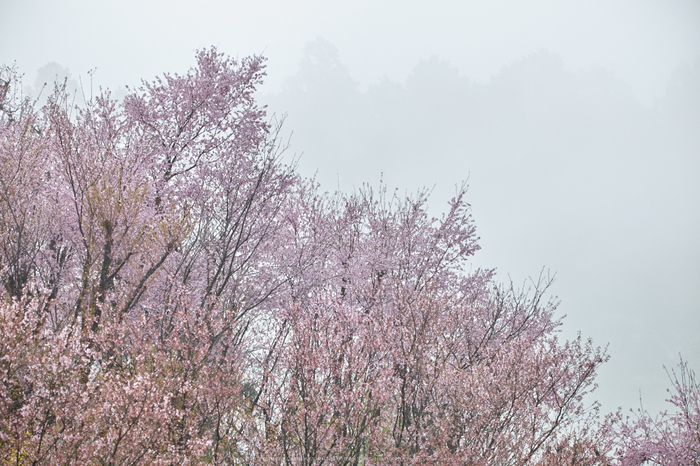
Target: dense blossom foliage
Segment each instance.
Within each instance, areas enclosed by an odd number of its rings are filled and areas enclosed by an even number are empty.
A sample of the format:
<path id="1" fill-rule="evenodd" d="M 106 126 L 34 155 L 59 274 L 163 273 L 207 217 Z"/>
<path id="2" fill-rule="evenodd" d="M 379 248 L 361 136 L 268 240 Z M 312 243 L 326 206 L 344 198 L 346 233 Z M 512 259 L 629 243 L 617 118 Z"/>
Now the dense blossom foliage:
<path id="1" fill-rule="evenodd" d="M 593 390 L 596 371 L 608 356 L 586 340 L 560 341 L 554 303 L 544 298 L 550 280 L 543 278 L 527 292 L 496 285 L 492 270 L 470 269 L 469 258 L 479 247 L 462 186 L 440 220 L 428 217 L 425 193 L 404 197 L 365 187 L 352 194 L 325 194 L 283 162 L 277 122 L 268 122 L 252 95 L 265 72 L 260 56 L 235 61 L 211 49 L 197 53 L 197 66 L 184 75 L 167 75 L 134 90 L 120 103 L 104 93 L 78 108 L 59 84 L 43 109 L 18 95 L 17 75 L 5 68 L 0 87 L 0 460 L 4 464 L 415 464 L 430 463 L 500 465 L 698 464 L 699 389 L 686 363 L 675 381 L 677 414 L 654 421 L 644 412 L 624 423 L 618 415 L 601 418 L 585 396 Z"/>

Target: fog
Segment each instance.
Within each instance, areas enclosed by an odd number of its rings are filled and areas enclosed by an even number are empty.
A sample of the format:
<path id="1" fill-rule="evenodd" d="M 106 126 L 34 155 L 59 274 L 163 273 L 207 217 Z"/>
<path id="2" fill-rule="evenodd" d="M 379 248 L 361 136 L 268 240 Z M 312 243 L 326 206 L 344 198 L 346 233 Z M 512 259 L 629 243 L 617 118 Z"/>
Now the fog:
<path id="1" fill-rule="evenodd" d="M 316 178 L 325 190 L 352 190 L 365 182 L 386 184 L 402 193 L 431 188 L 431 211 L 438 216 L 458 183 L 468 180 L 468 195 L 482 248 L 474 258 L 474 266 L 496 268 L 498 280 L 523 284 L 543 270 L 557 276 L 550 291 L 560 299 L 559 315 L 567 314 L 561 336 L 571 339 L 578 331 L 608 349 L 612 359 L 601 371 L 596 394 L 605 410 L 638 408 L 640 392 L 647 410 L 663 410 L 668 382 L 662 366 L 674 367 L 680 353 L 700 372 L 700 127 L 700 3 L 688 1 L 550 2 L 464 2 L 459 8 L 442 1 L 423 8 L 420 2 L 221 1 L 183 2 L 93 2 L 0 1 L 0 61 L 23 70 L 26 92 L 35 96 L 45 81 L 64 77 L 87 94 L 104 84 L 122 95 L 126 87 L 164 72 L 181 72 L 193 64 L 194 49 L 214 45 L 235 57 L 259 52 L 268 57 L 268 84 L 257 94 L 271 114 L 286 115 L 285 130 L 291 137 L 290 157 L 297 154 L 300 172 Z"/>
<path id="2" fill-rule="evenodd" d="M 362 90 L 339 58 L 338 49 L 322 37 L 308 43 L 296 73 L 285 82 L 281 91 L 263 96 L 271 111 L 289 113 L 285 125 L 293 134 L 293 146 L 304 151 L 299 163 L 303 173 L 316 177 L 326 189 L 353 190 L 366 181 L 376 185 L 381 180 L 405 194 L 425 185 L 433 191 L 431 207 L 437 216 L 460 181 L 468 180 L 470 201 L 482 246 L 474 265 L 497 268 L 499 279 L 525 285 L 543 269 L 557 275 L 553 290 L 562 301 L 559 311 L 568 314 L 562 334 L 572 338 L 579 330 L 600 345 L 610 344 L 611 361 L 601 373 L 599 395 L 607 408 L 637 403 L 640 389 L 646 406 L 661 407 L 667 380 L 661 365 L 673 366 L 679 353 L 694 362 L 699 362 L 700 296 L 700 121 L 700 60 L 680 67 L 673 76 L 666 95 L 649 107 L 642 104 L 627 84 L 601 68 L 568 71 L 558 55 L 541 49 L 502 68 L 486 84 L 474 80 L 449 63 L 435 56 L 420 60 L 403 81 L 383 80 Z"/>

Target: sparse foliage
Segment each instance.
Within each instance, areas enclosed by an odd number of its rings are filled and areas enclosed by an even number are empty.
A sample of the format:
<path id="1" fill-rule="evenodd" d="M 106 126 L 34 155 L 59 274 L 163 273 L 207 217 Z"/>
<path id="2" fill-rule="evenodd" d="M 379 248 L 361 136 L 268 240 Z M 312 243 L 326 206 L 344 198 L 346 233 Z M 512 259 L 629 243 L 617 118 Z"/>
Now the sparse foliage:
<path id="1" fill-rule="evenodd" d="M 634 466 L 645 464 L 676 466 L 693 466 L 700 465 L 700 384 L 696 378 L 695 373 L 688 365 L 687 361 L 681 359 L 677 369 L 672 369 L 669 374 L 672 387 L 668 401 L 674 406 L 675 411 L 671 413 L 664 412 L 653 418 L 647 411 L 640 407 L 633 419 L 627 419 L 622 426 L 621 438 L 622 444 L 621 465 L 626 466 Z"/>

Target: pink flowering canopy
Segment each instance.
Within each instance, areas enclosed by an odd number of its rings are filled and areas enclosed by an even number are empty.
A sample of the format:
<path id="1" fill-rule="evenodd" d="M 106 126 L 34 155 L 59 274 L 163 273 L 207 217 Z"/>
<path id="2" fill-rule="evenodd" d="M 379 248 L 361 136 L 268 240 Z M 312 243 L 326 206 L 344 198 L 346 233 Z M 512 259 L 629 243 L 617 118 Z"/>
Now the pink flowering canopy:
<path id="1" fill-rule="evenodd" d="M 16 70 L 4 67 L 0 73 L 0 460 L 4 464 L 259 464 L 282 465 L 361 464 L 580 465 L 700 465 L 700 386 L 685 361 L 671 375 L 674 412 L 653 418 L 643 410 L 624 420 L 619 413 L 602 417 L 591 398 L 597 370 L 609 357 L 588 339 L 560 340 L 554 302 L 545 297 L 550 278 L 542 277 L 527 291 L 495 283 L 492 270 L 472 269 L 469 259 L 479 248 L 463 185 L 438 219 L 428 216 L 425 192 L 406 197 L 366 186 L 350 194 L 321 192 L 315 181 L 303 179 L 283 157 L 279 123 L 252 98 L 265 73 L 262 56 L 235 60 L 213 49 L 197 52 L 196 66 L 183 75 L 164 75 L 115 101 L 107 91 L 77 107 L 60 82 L 44 106 L 20 96 Z"/>

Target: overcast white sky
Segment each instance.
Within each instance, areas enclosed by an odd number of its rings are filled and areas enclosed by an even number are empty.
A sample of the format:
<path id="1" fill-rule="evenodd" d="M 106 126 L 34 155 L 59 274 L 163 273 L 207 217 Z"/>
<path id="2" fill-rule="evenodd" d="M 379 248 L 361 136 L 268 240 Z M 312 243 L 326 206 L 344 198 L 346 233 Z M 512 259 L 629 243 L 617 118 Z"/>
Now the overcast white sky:
<path id="1" fill-rule="evenodd" d="M 27 86 L 33 85 L 40 67 L 55 61 L 86 82 L 88 70 L 96 69 L 94 83 L 116 89 L 165 72 L 182 72 L 194 63 L 194 49 L 215 45 L 230 55 L 264 54 L 268 59 L 268 80 L 260 96 L 274 112 L 289 112 L 288 129 L 293 130 L 292 150 L 303 155 L 300 167 L 306 175 L 315 173 L 328 189 L 378 181 L 381 172 L 389 184 L 412 190 L 422 185 L 435 186 L 435 197 L 441 202 L 459 181 L 469 177 L 470 197 L 483 249 L 475 259 L 478 265 L 497 267 L 502 280 L 511 275 L 518 283 L 546 266 L 559 277 L 552 291 L 561 298 L 567 337 L 580 330 L 600 345 L 608 345 L 613 360 L 601 372 L 599 395 L 606 409 L 637 407 L 640 389 L 647 408 L 662 409 L 666 379 L 661 364 L 674 365 L 679 351 L 700 371 L 700 108 L 700 3 L 696 0 L 482 1 L 199 0 L 189 1 L 0 0 L 0 61 L 24 71 Z M 319 97 L 321 86 L 334 98 Z M 324 77 L 320 85 L 308 75 Z"/>
<path id="2" fill-rule="evenodd" d="M 700 5 L 696 0 L 480 1 L 417 1 L 247 0 L 150 1 L 146 0 L 93 1 L 81 0 L 2 0 L 0 52 L 5 60 L 14 60 L 30 74 L 48 61 L 57 61 L 76 74 L 83 74 L 89 69 L 98 67 L 100 79 L 111 86 L 133 82 L 169 70 L 185 69 L 192 62 L 192 49 L 214 45 L 229 53 L 243 55 L 263 52 L 270 60 L 270 84 L 276 86 L 295 69 L 305 43 L 321 35 L 340 48 L 342 61 L 351 69 L 354 77 L 365 85 L 384 77 L 403 80 L 420 58 L 436 54 L 452 63 L 473 79 L 486 80 L 505 65 L 542 47 L 560 55 L 569 68 L 603 66 L 630 84 L 636 95 L 647 101 L 663 94 L 670 76 L 679 63 L 695 59 L 700 53 Z"/>

